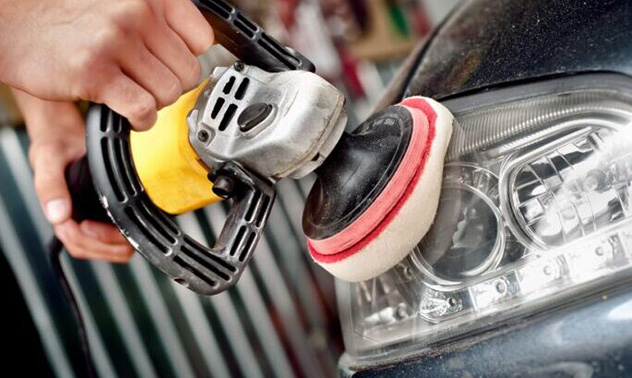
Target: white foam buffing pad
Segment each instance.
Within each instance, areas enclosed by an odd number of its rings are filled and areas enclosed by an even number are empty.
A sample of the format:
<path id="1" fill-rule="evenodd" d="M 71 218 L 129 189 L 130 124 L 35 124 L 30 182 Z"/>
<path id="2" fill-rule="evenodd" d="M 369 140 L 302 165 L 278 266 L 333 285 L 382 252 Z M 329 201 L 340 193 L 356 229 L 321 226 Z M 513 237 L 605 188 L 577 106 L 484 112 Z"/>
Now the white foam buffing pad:
<path id="1" fill-rule="evenodd" d="M 423 97 L 411 97 L 396 105 L 406 108 L 412 115 L 413 129 L 410 141 L 405 154 L 390 181 L 366 211 L 348 226 L 336 234 L 325 239 L 317 240 L 308 239 L 308 248 L 313 259 L 326 270 L 339 279 L 355 282 L 374 278 L 393 267 L 409 254 L 431 227 L 437 210 L 441 189 L 444 159 L 452 132 L 454 118 L 448 109 L 434 100 Z"/>

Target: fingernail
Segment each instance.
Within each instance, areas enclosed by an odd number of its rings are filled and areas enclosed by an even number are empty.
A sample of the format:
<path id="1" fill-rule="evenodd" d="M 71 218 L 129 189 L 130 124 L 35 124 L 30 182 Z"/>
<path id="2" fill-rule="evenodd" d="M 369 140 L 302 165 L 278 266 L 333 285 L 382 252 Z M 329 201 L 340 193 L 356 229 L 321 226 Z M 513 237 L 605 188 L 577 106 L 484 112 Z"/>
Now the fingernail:
<path id="1" fill-rule="evenodd" d="M 52 200 L 47 203 L 45 208 L 46 216 L 49 221 L 54 224 L 58 223 L 66 219 L 70 216 L 70 207 L 68 201 L 63 199 L 58 199 L 56 200 Z"/>
<path id="2" fill-rule="evenodd" d="M 87 223 L 82 223 L 81 222 L 80 227 L 83 233 L 90 237 L 96 238 L 98 237 L 98 233 L 95 231 L 93 227 L 92 227 Z"/>

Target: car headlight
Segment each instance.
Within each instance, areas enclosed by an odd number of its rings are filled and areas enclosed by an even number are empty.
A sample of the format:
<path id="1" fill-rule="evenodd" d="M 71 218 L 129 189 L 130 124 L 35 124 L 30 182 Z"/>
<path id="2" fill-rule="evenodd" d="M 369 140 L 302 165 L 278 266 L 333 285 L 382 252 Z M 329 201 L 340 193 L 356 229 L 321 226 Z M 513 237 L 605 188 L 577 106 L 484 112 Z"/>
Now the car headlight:
<path id="1" fill-rule="evenodd" d="M 435 223 L 430 231 L 404 261 L 386 273 L 372 280 L 353 284 L 337 282 L 337 292 L 347 356 L 357 363 L 382 362 L 419 352 L 435 344 L 500 325 L 510 319 L 570 302 L 605 289 L 632 276 L 632 92 L 627 80 L 610 75 L 585 75 L 490 92 L 445 102 L 453 111 L 460 125 L 455 131 L 446 160 L 442 195 Z"/>

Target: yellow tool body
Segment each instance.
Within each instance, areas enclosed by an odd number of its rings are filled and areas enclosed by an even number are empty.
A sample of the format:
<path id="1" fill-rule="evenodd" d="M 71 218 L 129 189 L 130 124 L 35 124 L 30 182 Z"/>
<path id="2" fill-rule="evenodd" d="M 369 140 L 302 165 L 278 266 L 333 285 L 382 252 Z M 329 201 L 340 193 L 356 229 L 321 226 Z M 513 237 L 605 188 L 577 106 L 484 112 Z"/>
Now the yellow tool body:
<path id="1" fill-rule="evenodd" d="M 222 199 L 212 193 L 212 184 L 207 177 L 209 170 L 199 158 L 189 142 L 188 135 L 189 131 L 186 119 L 187 114 L 195 105 L 197 99 L 206 83 L 185 94 L 174 104 L 161 110 L 153 128 L 144 132 L 131 132 L 130 139 L 130 147 L 135 168 L 139 178 L 152 202 L 167 213 L 178 214 L 197 209 Z"/>

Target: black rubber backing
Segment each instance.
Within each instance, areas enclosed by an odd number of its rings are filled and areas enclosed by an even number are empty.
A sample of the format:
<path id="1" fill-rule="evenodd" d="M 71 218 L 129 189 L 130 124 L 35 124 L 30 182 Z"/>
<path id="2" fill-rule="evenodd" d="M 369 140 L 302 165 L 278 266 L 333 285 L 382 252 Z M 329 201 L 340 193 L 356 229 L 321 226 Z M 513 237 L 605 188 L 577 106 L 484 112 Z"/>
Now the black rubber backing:
<path id="1" fill-rule="evenodd" d="M 345 133 L 333 152 L 316 172 L 317 179 L 308 196 L 303 215 L 303 230 L 310 239 L 319 240 L 332 236 L 341 231 L 358 218 L 371 205 L 391 179 L 405 154 L 412 135 L 413 120 L 409 110 L 400 106 L 391 106 L 371 117 L 350 134 Z"/>

